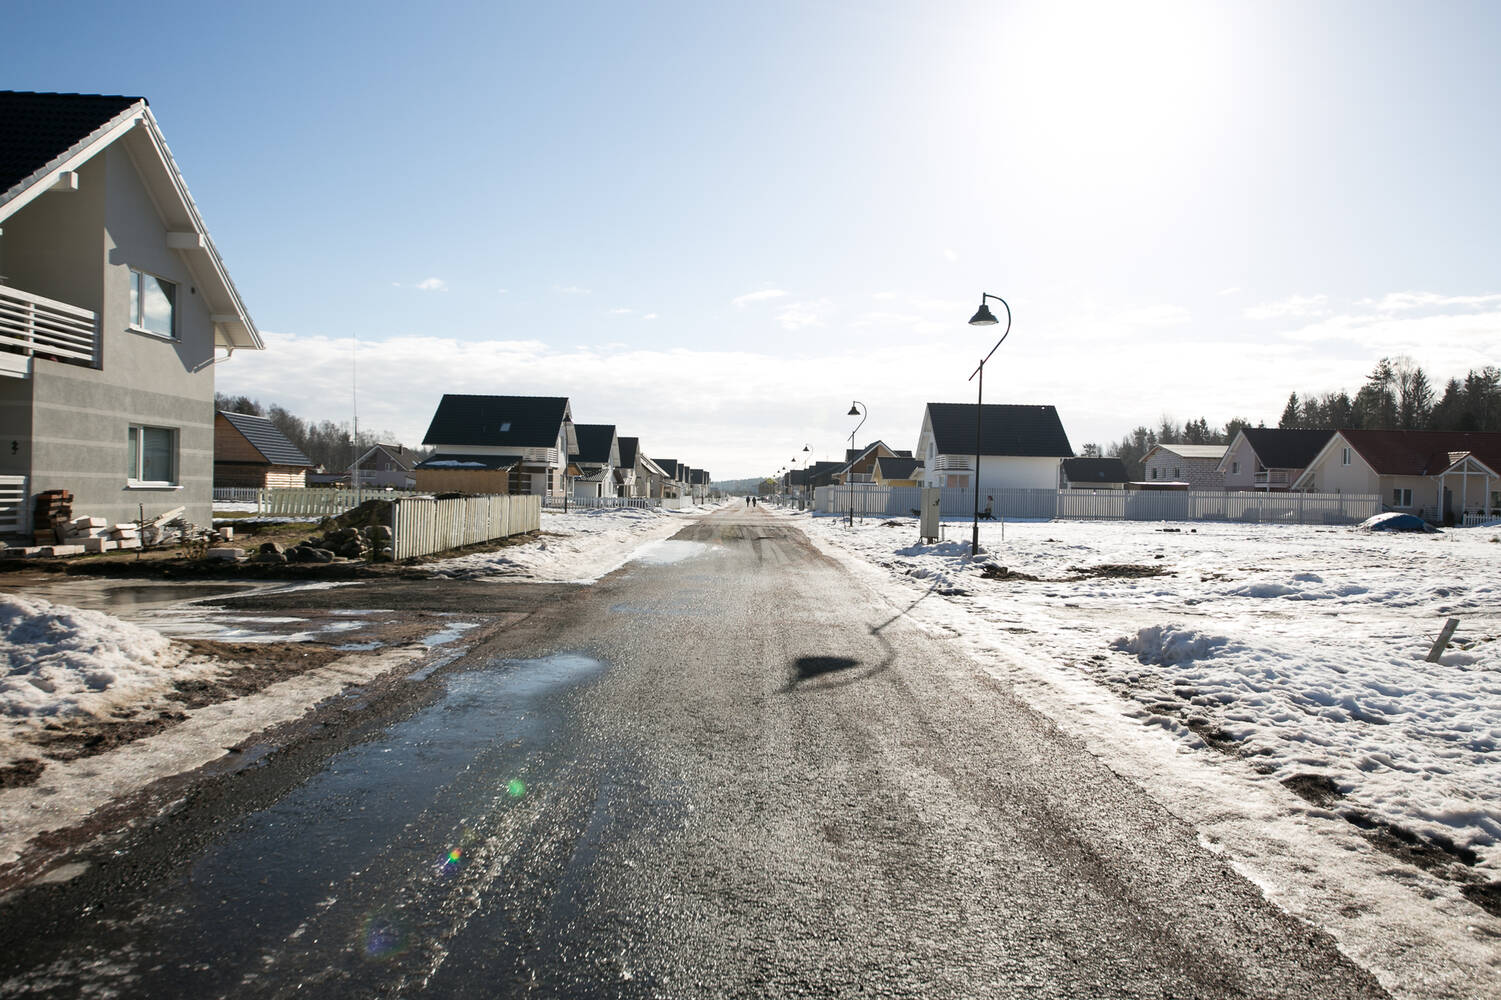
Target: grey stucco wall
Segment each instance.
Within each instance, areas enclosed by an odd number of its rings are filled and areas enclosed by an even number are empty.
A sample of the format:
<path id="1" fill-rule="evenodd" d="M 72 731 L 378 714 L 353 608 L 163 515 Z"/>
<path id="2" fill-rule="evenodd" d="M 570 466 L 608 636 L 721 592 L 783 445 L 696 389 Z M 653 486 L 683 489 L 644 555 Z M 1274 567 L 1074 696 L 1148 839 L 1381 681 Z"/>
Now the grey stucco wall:
<path id="1" fill-rule="evenodd" d="M 18 217 L 51 200 L 84 195 L 103 199 L 91 263 L 75 265 L 92 272 L 101 292 L 96 303 L 81 302 L 33 286 L 33 290 L 100 311 L 100 366 L 98 370 L 37 359 L 32 382 L 32 421 L 31 492 L 63 488 L 75 493 L 74 514 L 97 515 L 121 522 L 135 519 L 142 505 L 148 517 L 182 504 L 190 521 L 205 526 L 211 522 L 213 439 L 213 331 L 209 313 L 182 253 L 166 247 L 166 231 L 123 144 L 118 142 L 84 166 L 76 194 L 43 197 L 22 210 Z M 129 487 L 127 437 L 131 424 L 172 428 L 176 433 L 177 487 L 171 488 Z M 177 339 L 169 340 L 129 329 L 129 270 L 133 267 L 177 283 L 175 310 Z M 6 222 L 7 256 L 12 260 L 22 249 L 11 238 L 18 228 Z M 56 260 L 59 266 L 76 266 L 64 255 L 38 254 L 37 260 Z M 68 279 L 37 277 L 61 288 Z M 46 244 L 47 234 L 22 229 Z"/>

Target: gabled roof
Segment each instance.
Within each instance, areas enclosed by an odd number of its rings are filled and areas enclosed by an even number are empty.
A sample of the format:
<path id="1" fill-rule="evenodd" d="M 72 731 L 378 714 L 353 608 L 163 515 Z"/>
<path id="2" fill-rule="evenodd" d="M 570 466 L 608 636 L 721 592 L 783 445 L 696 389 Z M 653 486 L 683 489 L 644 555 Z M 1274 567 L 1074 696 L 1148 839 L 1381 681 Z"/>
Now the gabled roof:
<path id="1" fill-rule="evenodd" d="M 633 468 L 636 464 L 639 447 L 639 437 L 617 437 L 621 467 Z"/>
<path id="2" fill-rule="evenodd" d="M 666 471 L 648 456 L 643 453 L 640 457 L 640 461 L 648 475 L 656 475 L 666 479 L 671 478 Z"/>
<path id="3" fill-rule="evenodd" d="M 881 457 L 876 460 L 875 467 L 879 472 L 880 477 L 884 479 L 906 479 L 913 478 L 912 473 L 916 470 L 924 466 L 921 460 L 905 456 Z"/>
<path id="4" fill-rule="evenodd" d="M 1217 462 L 1223 458 L 1228 447 L 1222 444 L 1212 445 L 1204 445 L 1169 443 L 1162 443 L 1149 450 L 1143 461 L 1155 451 L 1165 451 L 1177 456 L 1182 459 L 1199 461 L 1210 460 Z"/>
<path id="5" fill-rule="evenodd" d="M 617 442 L 616 425 L 592 424 L 575 424 L 574 428 L 577 440 L 577 447 L 571 455 L 580 462 L 594 464 L 608 463 L 611 459 L 611 447 Z"/>
<path id="6" fill-rule="evenodd" d="M 444 394 L 424 438 L 423 445 L 467 446 L 524 449 L 531 448 L 556 448 L 561 430 L 567 429 L 567 448 L 570 453 L 577 450 L 577 441 L 573 432 L 568 398 L 559 397 Z"/>
<path id="7" fill-rule="evenodd" d="M 357 465 L 363 467 L 371 461 L 377 452 L 384 453 L 394 466 L 403 471 L 412 471 L 418 453 L 405 451 L 404 446 L 393 444 L 378 444 L 374 445 L 363 454 L 348 468 L 352 469 Z"/>
<path id="8" fill-rule="evenodd" d="M 670 479 L 676 480 L 680 478 L 680 464 L 675 458 L 658 458 L 654 461 L 663 471 L 666 476 Z"/>
<path id="9" fill-rule="evenodd" d="M 1440 474 L 1460 460 L 1461 453 L 1469 453 L 1493 470 L 1501 470 L 1501 432 L 1466 432 L 1379 430 L 1341 430 L 1340 434 L 1371 468 L 1379 475 L 1431 476 Z"/>
<path id="10" fill-rule="evenodd" d="M 222 417 L 237 431 L 272 465 L 311 467 L 315 464 L 267 418 L 255 415 L 225 411 L 219 411 L 218 415 Z"/>
<path id="11" fill-rule="evenodd" d="M 1221 470 L 1242 438 L 1248 443 L 1263 468 L 1270 469 L 1305 469 L 1329 441 L 1335 432 L 1327 429 L 1261 428 L 1242 428 L 1228 447 L 1220 463 Z"/>
<path id="12" fill-rule="evenodd" d="M 212 240 L 144 97 L 0 91 L 0 224 L 115 142 L 124 146 L 168 232 L 183 241 L 172 245 L 182 256 L 211 314 L 216 346 L 228 349 L 264 349 L 262 342 Z"/>
<path id="13" fill-rule="evenodd" d="M 982 455 L 1022 457 L 1072 457 L 1073 453 L 1055 408 L 1049 405 L 986 404 L 979 411 L 982 424 L 980 438 Z M 925 407 L 939 454 L 976 455 L 976 405 L 964 403 L 930 403 Z"/>
<path id="14" fill-rule="evenodd" d="M 1125 483 L 1128 477 L 1124 462 L 1118 458 L 1088 457 L 1064 459 L 1062 466 L 1064 475 L 1071 484 L 1086 483 Z"/>
<path id="15" fill-rule="evenodd" d="M 694 468 L 689 470 L 690 476 L 691 484 L 696 485 L 708 485 L 710 481 L 709 473 L 706 470 Z"/>

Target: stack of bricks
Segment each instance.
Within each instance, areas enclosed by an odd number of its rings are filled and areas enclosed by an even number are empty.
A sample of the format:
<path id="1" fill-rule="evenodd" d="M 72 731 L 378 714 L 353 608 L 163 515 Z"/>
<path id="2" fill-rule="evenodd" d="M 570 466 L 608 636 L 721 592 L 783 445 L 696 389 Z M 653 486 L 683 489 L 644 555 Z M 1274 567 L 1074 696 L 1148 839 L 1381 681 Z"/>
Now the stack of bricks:
<path id="1" fill-rule="evenodd" d="M 107 519 L 102 517 L 84 516 L 73 520 L 64 530 L 69 540 L 81 543 L 85 552 L 98 553 L 124 548 L 140 548 L 140 534 L 138 525 L 131 523 L 110 525 Z"/>
<path id="2" fill-rule="evenodd" d="M 72 518 L 72 506 L 73 495 L 67 490 L 49 490 L 34 495 L 33 525 L 34 545 L 55 545 L 63 540 L 64 527 Z"/>

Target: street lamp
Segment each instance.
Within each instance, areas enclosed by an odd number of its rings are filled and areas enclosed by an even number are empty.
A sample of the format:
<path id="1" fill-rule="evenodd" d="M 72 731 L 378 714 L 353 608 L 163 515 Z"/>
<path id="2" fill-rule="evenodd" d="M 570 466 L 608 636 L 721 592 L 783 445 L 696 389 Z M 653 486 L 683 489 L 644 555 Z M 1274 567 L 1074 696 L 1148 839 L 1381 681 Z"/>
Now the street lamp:
<path id="1" fill-rule="evenodd" d="M 810 448 L 806 443 L 803 451 L 804 471 L 805 475 L 804 480 L 804 489 L 800 499 L 800 510 L 807 509 L 811 501 L 811 483 L 809 482 L 808 467 Z"/>
<path id="2" fill-rule="evenodd" d="M 1011 326 L 1011 310 L 1005 300 L 998 296 L 982 292 L 982 301 L 977 312 L 969 321 L 970 326 L 994 326 L 999 322 L 986 304 L 986 299 L 994 299 L 1002 304 L 1007 314 L 1006 331 L 968 379 L 974 380 L 978 377 L 976 431 L 976 455 L 972 547 L 972 558 L 977 557 L 979 552 L 978 509 L 980 470 L 983 391 L 983 370 L 986 363 L 1009 334 Z"/>
<path id="3" fill-rule="evenodd" d="M 860 420 L 850 434 L 850 451 L 853 452 L 855 447 L 855 436 L 868 416 L 868 409 L 864 403 L 857 401 L 853 401 L 847 416 L 861 416 Z M 849 525 L 852 529 L 854 521 L 853 500 L 853 459 L 851 458 L 847 466 L 846 477 L 846 483 L 849 496 Z"/>

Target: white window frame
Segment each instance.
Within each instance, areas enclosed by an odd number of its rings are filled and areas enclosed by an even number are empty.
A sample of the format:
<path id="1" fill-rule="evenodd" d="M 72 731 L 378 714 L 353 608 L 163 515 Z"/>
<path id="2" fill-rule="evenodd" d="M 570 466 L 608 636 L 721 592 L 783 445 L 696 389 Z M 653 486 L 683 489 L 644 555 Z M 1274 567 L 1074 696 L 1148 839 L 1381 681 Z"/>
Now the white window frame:
<path id="1" fill-rule="evenodd" d="M 1412 489 L 1397 487 L 1393 489 L 1393 507 L 1399 507 L 1412 508 Z"/>
<path id="2" fill-rule="evenodd" d="M 127 451 L 126 464 L 127 486 L 131 488 L 180 488 L 179 432 L 177 428 L 156 426 L 144 424 L 130 424 L 127 429 Z M 145 431 L 159 431 L 169 434 L 169 459 L 171 467 L 168 480 L 144 480 L 137 477 L 144 464 Z"/>
<path id="3" fill-rule="evenodd" d="M 131 266 L 128 270 L 130 283 L 127 292 L 128 328 L 132 331 L 165 340 L 179 341 L 178 305 L 180 284 L 149 271 Z M 148 277 L 173 289 L 170 335 L 146 328 L 139 308 L 144 298 L 144 290 L 141 283 L 142 277 Z"/>

